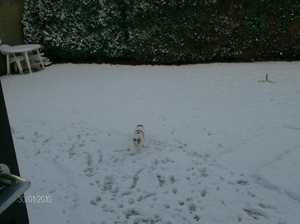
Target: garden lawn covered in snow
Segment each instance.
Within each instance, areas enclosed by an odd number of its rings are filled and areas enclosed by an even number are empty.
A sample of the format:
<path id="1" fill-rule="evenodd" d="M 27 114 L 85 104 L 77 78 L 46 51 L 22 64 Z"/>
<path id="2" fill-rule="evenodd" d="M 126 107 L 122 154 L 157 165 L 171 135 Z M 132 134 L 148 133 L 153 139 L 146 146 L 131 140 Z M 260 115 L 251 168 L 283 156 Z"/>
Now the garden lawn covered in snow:
<path id="1" fill-rule="evenodd" d="M 192 223 L 245 223 L 296 224 L 300 222 L 300 62 L 269 62 L 265 63 L 223 63 L 176 66 L 139 66 L 84 64 L 57 64 L 32 74 L 6 76 L 1 79 L 17 155 L 22 177 L 30 179 L 32 184 L 25 195 L 31 224 L 50 223 L 94 224 L 127 223 L 167 223 L 171 224 Z M 143 124 L 146 131 L 146 143 L 139 155 L 133 151 L 131 138 L 137 124 Z M 51 201 L 32 201 L 32 197 L 51 197 Z M 267 72 L 270 82 L 258 82 L 265 79 Z"/>

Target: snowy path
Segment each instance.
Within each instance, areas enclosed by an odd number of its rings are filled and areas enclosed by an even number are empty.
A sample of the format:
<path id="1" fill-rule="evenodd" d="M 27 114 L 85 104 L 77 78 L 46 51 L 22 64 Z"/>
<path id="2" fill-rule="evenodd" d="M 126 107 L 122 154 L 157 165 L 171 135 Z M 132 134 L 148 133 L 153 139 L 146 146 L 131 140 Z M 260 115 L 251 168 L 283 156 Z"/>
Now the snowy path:
<path id="1" fill-rule="evenodd" d="M 171 223 L 282 223 L 297 224 L 300 219 L 300 174 L 300 62 L 279 62 L 272 63 L 191 65 L 187 66 L 121 66 L 99 65 L 54 65 L 34 74 L 3 77 L 2 82 L 16 149 L 22 175 L 33 182 L 26 194 L 28 198 L 35 195 L 49 195 L 52 199 L 51 203 L 27 203 L 31 223 Z M 131 135 L 135 127 L 140 122 L 146 127 L 147 143 L 141 154 L 134 155 L 131 149 Z M 274 83 L 260 83 L 267 72 Z"/>

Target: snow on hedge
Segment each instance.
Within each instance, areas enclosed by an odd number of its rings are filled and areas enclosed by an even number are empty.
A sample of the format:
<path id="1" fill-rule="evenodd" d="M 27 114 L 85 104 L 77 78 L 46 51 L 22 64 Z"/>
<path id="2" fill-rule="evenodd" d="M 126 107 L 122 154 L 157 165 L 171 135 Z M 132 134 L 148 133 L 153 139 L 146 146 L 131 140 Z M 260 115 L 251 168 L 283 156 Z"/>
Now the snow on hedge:
<path id="1" fill-rule="evenodd" d="M 29 43 L 40 43 L 44 46 L 47 53 L 53 56 L 61 58 L 74 60 L 81 59 L 95 58 L 100 56 L 110 58 L 119 57 L 123 56 L 126 48 L 125 41 L 125 29 L 121 26 L 124 26 L 124 5 L 122 1 L 118 0 L 106 0 L 102 1 L 94 0 L 89 1 L 87 0 L 80 1 L 64 0 L 58 1 L 42 0 L 38 1 L 34 0 L 27 0 L 25 6 L 25 11 L 23 19 L 25 40 Z"/>
<path id="2" fill-rule="evenodd" d="M 63 0 L 58 1 L 42 0 L 26 0 L 25 11 L 23 20 L 25 41 L 29 43 L 41 43 L 49 55 L 69 60 L 96 58 L 112 59 L 130 56 L 141 63 L 164 64 L 184 63 L 206 61 L 241 61 L 287 59 L 295 59 L 300 57 L 300 6 L 297 2 L 290 0 L 278 0 L 271 3 L 267 1 L 247 1 L 201 0 L 184 0 L 172 1 L 150 0 L 85 0 L 81 1 Z"/>

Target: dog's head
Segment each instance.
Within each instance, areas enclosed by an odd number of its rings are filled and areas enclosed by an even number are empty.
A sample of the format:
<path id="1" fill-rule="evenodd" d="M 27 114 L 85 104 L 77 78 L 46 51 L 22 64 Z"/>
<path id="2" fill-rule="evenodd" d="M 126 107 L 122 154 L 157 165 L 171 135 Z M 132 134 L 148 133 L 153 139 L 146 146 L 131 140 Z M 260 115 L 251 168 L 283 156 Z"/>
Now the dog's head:
<path id="1" fill-rule="evenodd" d="M 141 142 L 141 138 L 132 138 L 133 142 L 135 147 L 139 146 L 139 145 Z"/>
<path id="2" fill-rule="evenodd" d="M 138 147 L 142 141 L 141 134 L 141 132 L 140 131 L 136 131 L 135 134 L 135 135 L 132 139 L 135 146 L 136 147 Z"/>

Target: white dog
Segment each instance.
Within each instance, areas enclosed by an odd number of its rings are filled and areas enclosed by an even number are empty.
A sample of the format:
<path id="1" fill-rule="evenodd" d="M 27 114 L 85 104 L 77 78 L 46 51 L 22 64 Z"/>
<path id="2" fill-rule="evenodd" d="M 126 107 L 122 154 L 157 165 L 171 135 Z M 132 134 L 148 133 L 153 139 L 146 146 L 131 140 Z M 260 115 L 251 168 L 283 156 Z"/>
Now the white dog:
<path id="1" fill-rule="evenodd" d="M 141 152 L 141 148 L 143 145 L 145 138 L 145 130 L 144 126 L 140 124 L 139 126 L 138 124 L 134 132 L 132 140 L 133 140 L 134 148 L 136 149 L 136 153 L 140 153 Z"/>

